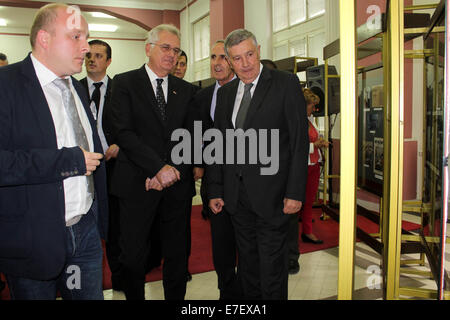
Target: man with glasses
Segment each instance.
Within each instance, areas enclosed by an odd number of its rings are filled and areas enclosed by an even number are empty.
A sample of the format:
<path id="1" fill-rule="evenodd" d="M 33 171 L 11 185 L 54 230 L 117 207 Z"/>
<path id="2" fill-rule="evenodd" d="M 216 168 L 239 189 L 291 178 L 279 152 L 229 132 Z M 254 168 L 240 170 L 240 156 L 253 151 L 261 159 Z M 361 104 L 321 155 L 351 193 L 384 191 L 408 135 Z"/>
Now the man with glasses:
<path id="1" fill-rule="evenodd" d="M 115 128 L 117 143 L 121 147 L 112 179 L 112 193 L 119 197 L 121 237 L 120 235 L 122 273 L 121 278 L 123 282 L 126 298 L 143 300 L 145 296 L 144 288 L 146 264 L 150 250 L 154 243 L 151 239 L 153 224 L 157 223 L 159 214 L 163 260 L 163 283 L 165 300 L 183 300 L 185 295 L 187 262 L 186 255 L 187 209 L 191 204 L 194 187 L 193 168 L 190 164 L 175 165 L 171 158 L 172 148 L 179 142 L 171 141 L 172 131 L 179 128 L 192 129 L 194 117 L 190 107 L 195 92 L 192 85 L 170 74 L 181 52 L 179 30 L 171 25 L 159 25 L 149 32 L 145 47 L 149 62 L 139 69 L 116 75 L 113 82 L 111 115 Z"/>

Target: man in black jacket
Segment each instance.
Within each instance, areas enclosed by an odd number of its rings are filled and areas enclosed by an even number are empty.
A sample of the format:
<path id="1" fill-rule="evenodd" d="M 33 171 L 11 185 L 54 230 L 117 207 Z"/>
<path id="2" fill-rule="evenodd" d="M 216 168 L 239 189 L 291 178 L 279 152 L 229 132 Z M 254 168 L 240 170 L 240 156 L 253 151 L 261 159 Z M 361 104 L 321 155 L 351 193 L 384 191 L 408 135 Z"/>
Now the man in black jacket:
<path id="1" fill-rule="evenodd" d="M 237 265 L 237 251 L 234 231 L 229 214 L 224 210 L 216 215 L 208 208 L 207 187 L 207 183 L 208 179 L 205 173 L 203 177 L 200 191 L 203 204 L 202 216 L 209 219 L 211 224 L 212 248 L 214 266 L 218 277 L 218 285 L 220 292 L 220 299 L 239 299 L 242 295 L 241 288 L 236 269 Z M 199 91 L 195 97 L 195 101 L 200 110 L 202 117 L 202 126 L 205 131 L 214 127 L 214 117 L 216 106 L 218 89 L 235 78 L 235 75 L 227 59 L 224 48 L 224 40 L 219 40 L 213 46 L 211 50 L 210 61 L 211 76 L 216 79 L 216 83 Z"/>
<path id="2" fill-rule="evenodd" d="M 107 69 L 110 65 L 112 61 L 112 50 L 110 46 L 107 42 L 100 40 L 89 40 L 90 52 L 86 53 L 85 64 L 87 76 L 79 81 L 86 89 L 87 94 L 90 99 L 90 107 L 97 124 L 97 129 L 105 156 L 108 188 L 109 220 L 108 238 L 105 244 L 106 254 L 111 273 L 111 281 L 113 290 L 122 290 L 122 285 L 120 279 L 120 268 L 119 257 L 120 253 L 119 238 L 120 233 L 119 222 L 119 207 L 118 198 L 111 193 L 111 179 L 116 159 L 120 149 L 115 140 L 110 116 L 112 79 L 107 74 Z"/>
<path id="3" fill-rule="evenodd" d="M 164 260 L 163 271 L 163 282 L 165 298 L 172 300 L 184 299 L 186 289 L 187 251 L 186 253 L 187 208 L 191 206 L 194 189 L 193 164 L 174 164 L 171 158 L 172 149 L 177 143 L 170 140 L 174 130 L 192 128 L 194 119 L 191 110 L 192 100 L 194 96 L 194 87 L 186 81 L 174 77 L 170 73 L 180 53 L 180 37 L 178 29 L 170 25 L 160 25 L 150 30 L 145 48 L 150 61 L 140 68 L 115 76 L 112 93 L 112 116 L 118 144 L 120 149 L 113 176 L 112 192 L 119 197 L 120 209 L 121 252 L 122 278 L 127 299 L 144 299 L 145 266 L 152 243 L 150 239 L 151 231 L 156 215 L 160 214 L 162 251 Z M 150 186 L 146 192 L 147 181 Z"/>
<path id="4" fill-rule="evenodd" d="M 230 215 L 235 230 L 239 256 L 239 269 L 245 299 L 287 299 L 288 269 L 288 258 L 287 235 L 289 223 L 289 215 L 300 211 L 304 199 L 307 175 L 308 137 L 308 126 L 305 103 L 299 80 L 295 75 L 275 70 L 264 68 L 260 62 L 260 48 L 254 35 L 247 30 L 239 29 L 229 34 L 225 41 L 225 51 L 239 79 L 235 79 L 224 86 L 218 92 L 214 126 L 226 137 L 225 164 L 214 164 L 207 168 L 209 205 L 214 214 L 218 214 L 225 208 Z M 242 137 L 245 131 L 245 141 L 257 139 L 242 146 Z M 265 156 L 270 152 L 271 156 L 268 163 Z"/>

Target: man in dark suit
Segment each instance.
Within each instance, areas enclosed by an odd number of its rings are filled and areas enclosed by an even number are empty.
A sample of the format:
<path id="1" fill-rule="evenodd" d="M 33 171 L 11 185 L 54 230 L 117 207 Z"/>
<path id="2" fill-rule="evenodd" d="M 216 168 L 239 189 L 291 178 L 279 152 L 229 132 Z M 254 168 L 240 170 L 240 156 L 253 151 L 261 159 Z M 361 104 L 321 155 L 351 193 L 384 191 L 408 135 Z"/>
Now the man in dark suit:
<path id="1" fill-rule="evenodd" d="M 226 300 L 239 299 L 242 295 L 240 284 L 236 270 L 237 264 L 237 251 L 234 231 L 229 214 L 224 210 L 217 214 L 212 213 L 208 206 L 207 189 L 207 178 L 204 174 L 202 181 L 200 192 L 202 197 L 203 207 L 202 215 L 206 218 L 210 220 L 211 228 L 212 246 L 213 260 L 218 279 L 218 285 L 220 292 L 220 300 Z M 219 40 L 213 46 L 211 50 L 210 61 L 211 76 L 216 79 L 216 83 L 198 92 L 195 97 L 196 106 L 201 109 L 202 121 L 202 126 L 205 131 L 214 127 L 214 116 L 216 107 L 217 95 L 218 89 L 235 78 L 235 75 L 226 57 L 223 40 Z"/>
<path id="2" fill-rule="evenodd" d="M 6 276 L 12 299 L 55 299 L 58 289 L 64 299 L 103 299 L 102 282 L 102 249 L 100 237 L 105 235 L 107 224 L 107 204 L 106 175 L 101 146 L 84 88 L 70 76 L 81 71 L 85 54 L 89 51 L 87 39 L 88 26 L 78 9 L 62 4 L 50 4 L 40 9 L 36 15 L 30 34 L 32 53 L 23 61 L 0 69 L 0 177 L 0 269 Z"/>
<path id="3" fill-rule="evenodd" d="M 85 64 L 87 76 L 79 81 L 85 87 L 91 103 L 90 107 L 97 124 L 97 129 L 105 156 L 108 189 L 109 221 L 108 237 L 105 246 L 107 259 L 111 272 L 111 283 L 114 290 L 122 290 L 122 285 L 120 279 L 120 268 L 119 257 L 120 253 L 119 238 L 120 233 L 119 222 L 119 205 L 118 198 L 111 194 L 111 179 L 116 159 L 120 149 L 115 140 L 113 133 L 113 129 L 109 115 L 112 83 L 112 79 L 107 74 L 107 69 L 110 65 L 112 61 L 112 50 L 110 46 L 107 42 L 100 40 L 89 40 L 90 52 L 86 53 Z"/>
<path id="4" fill-rule="evenodd" d="M 163 285 L 166 299 L 184 299 L 186 288 L 186 277 L 187 263 L 186 252 L 187 226 L 186 212 L 191 205 L 194 188 L 193 169 L 191 164 L 173 164 L 170 153 L 177 142 L 171 141 L 171 133 L 178 128 L 193 128 L 194 115 L 189 111 L 195 90 L 192 85 L 170 74 L 180 52 L 180 38 L 178 29 L 170 25 L 160 25 L 150 30 L 145 48 L 150 61 L 140 68 L 115 76 L 113 85 L 112 106 L 112 115 L 118 144 L 121 148 L 113 175 L 112 190 L 119 198 L 120 208 L 121 249 L 122 279 L 125 284 L 124 289 L 127 299 L 144 299 L 145 263 L 152 245 L 151 236 L 151 228 L 157 214 L 160 214 L 160 225 L 163 259 Z"/>
<path id="5" fill-rule="evenodd" d="M 308 132 L 305 103 L 299 80 L 295 75 L 265 68 L 260 64 L 260 48 L 254 35 L 247 30 L 239 29 L 229 34 L 225 41 L 225 51 L 238 77 L 221 88 L 218 92 L 214 125 L 227 137 L 226 162 L 208 167 L 208 188 L 209 206 L 215 214 L 220 213 L 225 206 L 231 217 L 236 236 L 239 258 L 239 269 L 245 299 L 287 299 L 288 263 L 287 235 L 290 215 L 299 211 L 304 197 L 307 174 Z M 251 143 L 234 145 L 234 150 L 228 147 L 234 143 L 230 138 L 230 132 L 234 132 L 236 137 L 244 135 L 242 129 L 251 140 L 251 132 L 258 140 Z M 267 162 L 261 158 L 264 148 L 266 153 L 271 152 L 271 166 L 267 169 Z M 235 157 L 230 161 L 230 152 L 238 157 L 243 154 L 247 162 L 237 162 Z M 253 163 L 249 159 L 255 159 L 255 152 L 260 156 Z M 259 146 L 258 153 L 253 147 Z"/>

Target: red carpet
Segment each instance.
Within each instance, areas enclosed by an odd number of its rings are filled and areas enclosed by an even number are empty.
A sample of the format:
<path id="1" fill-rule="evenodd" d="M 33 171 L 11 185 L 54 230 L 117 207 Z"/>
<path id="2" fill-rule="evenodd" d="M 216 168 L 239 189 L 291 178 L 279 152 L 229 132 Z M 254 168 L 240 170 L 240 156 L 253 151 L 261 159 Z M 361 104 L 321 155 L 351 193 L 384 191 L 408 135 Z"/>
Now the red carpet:
<path id="1" fill-rule="evenodd" d="M 202 220 L 201 213 L 201 206 L 193 206 L 191 227 L 192 239 L 191 256 L 189 260 L 189 271 L 193 274 L 205 272 L 213 270 L 210 228 L 209 221 Z M 320 220 L 321 208 L 314 209 L 313 218 L 315 221 L 313 224 L 313 233 L 320 239 L 325 242 L 320 245 L 305 243 L 299 240 L 300 251 L 302 254 L 334 247 L 338 245 L 339 231 L 339 224 L 330 218 L 324 221 Z M 358 216 L 357 223 L 358 227 L 369 233 L 374 233 L 378 232 L 378 225 L 363 217 Z M 104 254 L 104 272 L 103 277 L 104 289 L 111 289 L 110 275 L 111 274 Z M 156 281 L 162 279 L 162 268 L 160 267 L 151 271 L 146 278 L 147 281 Z M 403 228 L 407 230 L 414 230 L 419 228 L 419 225 L 407 222 L 403 222 Z M 3 290 L 0 294 L 0 299 L 9 299 L 9 295 L 8 290 Z M 301 235 L 302 226 L 299 222 L 299 235 Z"/>

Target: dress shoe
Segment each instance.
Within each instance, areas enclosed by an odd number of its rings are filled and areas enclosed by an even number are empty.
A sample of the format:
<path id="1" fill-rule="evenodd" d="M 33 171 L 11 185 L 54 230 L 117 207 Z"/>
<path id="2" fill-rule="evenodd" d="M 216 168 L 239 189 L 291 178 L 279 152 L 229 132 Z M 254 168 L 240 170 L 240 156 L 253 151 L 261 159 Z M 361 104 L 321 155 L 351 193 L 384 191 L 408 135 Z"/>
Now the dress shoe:
<path id="1" fill-rule="evenodd" d="M 192 280 L 192 275 L 188 272 L 187 271 L 186 278 L 187 283 L 188 282 Z"/>
<path id="2" fill-rule="evenodd" d="M 300 267 L 298 261 L 294 260 L 289 260 L 289 264 L 288 269 L 289 274 L 293 275 L 298 273 L 300 269 Z"/>
<path id="3" fill-rule="evenodd" d="M 306 235 L 302 233 L 301 237 L 303 242 L 307 243 L 318 244 L 323 244 L 323 241 L 319 239 L 315 240 L 312 239 L 307 236 Z"/>

